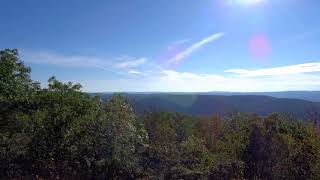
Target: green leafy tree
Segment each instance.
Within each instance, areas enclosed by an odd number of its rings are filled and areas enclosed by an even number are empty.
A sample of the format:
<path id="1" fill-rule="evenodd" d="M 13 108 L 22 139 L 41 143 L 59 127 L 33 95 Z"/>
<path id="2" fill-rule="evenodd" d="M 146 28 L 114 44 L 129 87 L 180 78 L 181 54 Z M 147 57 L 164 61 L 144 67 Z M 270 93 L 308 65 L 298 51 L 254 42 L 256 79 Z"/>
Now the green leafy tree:
<path id="1" fill-rule="evenodd" d="M 18 51 L 14 49 L 0 50 L 0 172 L 1 178 L 8 179 L 320 179 L 320 130 L 316 123 L 317 113 L 313 113 L 312 124 L 298 120 L 290 115 L 283 115 L 275 113 L 265 117 L 261 117 L 254 114 L 235 113 L 224 118 L 217 116 L 212 117 L 188 116 L 177 113 L 161 112 L 147 112 L 136 116 L 128 99 L 120 95 L 114 95 L 105 103 L 99 96 L 93 97 L 81 91 L 81 84 L 65 83 L 58 80 L 54 77 L 49 78 L 47 88 L 40 88 L 39 84 L 30 79 L 31 69 L 23 64 L 19 57 Z"/>
<path id="2" fill-rule="evenodd" d="M 80 163 L 82 159 L 80 154 L 85 145 L 81 146 L 83 130 L 86 130 L 89 123 L 94 121 L 97 115 L 99 107 L 95 100 L 84 93 L 80 91 L 80 85 L 60 82 L 53 77 L 48 80 L 48 88 L 41 91 L 36 97 L 34 101 L 34 106 L 38 109 L 34 112 L 29 114 L 22 114 L 17 117 L 17 121 L 25 123 L 24 130 L 31 140 L 29 153 L 29 157 L 32 164 L 32 173 L 45 177 L 61 177 L 70 174 L 78 169 L 74 164 Z"/>
<path id="3" fill-rule="evenodd" d="M 218 140 L 222 135 L 223 131 L 223 120 L 217 115 L 216 115 L 211 118 L 204 118 L 200 120 L 196 123 L 194 128 L 196 131 L 197 136 L 205 140 L 205 144 L 206 146 L 209 150 L 213 150 L 216 148 L 216 144 Z"/>
<path id="4" fill-rule="evenodd" d="M 8 98 L 9 99 L 19 98 L 27 96 L 31 93 L 29 92 L 35 89 L 33 88 L 39 88 L 38 83 L 33 82 L 30 78 L 30 74 L 31 70 L 30 68 L 25 66 L 24 64 L 19 58 L 18 50 L 16 49 L 6 49 L 0 51 L 0 99 Z"/>
<path id="5" fill-rule="evenodd" d="M 194 136 L 190 136 L 189 138 L 180 145 L 181 157 L 181 166 L 180 171 L 179 178 L 186 179 L 202 179 L 208 177 L 211 168 L 214 167 L 217 160 L 217 158 L 212 154 L 209 151 L 206 147 L 204 141 Z"/>
<path id="6" fill-rule="evenodd" d="M 160 177 L 168 179 L 173 178 L 179 170 L 180 166 L 180 162 L 179 139 L 182 137 L 179 135 L 183 134 L 177 126 L 176 122 L 181 122 L 181 116 L 173 113 L 157 112 L 150 112 L 146 114 L 145 121 L 146 130 L 147 130 L 149 138 L 149 145 L 148 150 L 146 154 L 147 158 L 145 165 L 150 170 L 152 175 L 156 177 Z"/>
<path id="7" fill-rule="evenodd" d="M 108 178 L 126 177 L 127 178 L 136 176 L 136 172 L 139 167 L 138 163 L 139 157 L 137 156 L 138 146 L 143 144 L 144 138 L 144 134 L 138 134 L 144 131 L 140 129 L 138 130 L 136 126 L 136 118 L 130 105 L 127 99 L 120 95 L 116 95 L 108 99 L 110 100 L 106 103 L 105 110 L 106 116 L 101 130 L 102 132 L 103 138 L 105 138 L 104 147 L 102 148 L 105 151 L 100 162 L 104 162 L 107 173 Z"/>
<path id="8" fill-rule="evenodd" d="M 28 150 L 27 145 L 30 140 L 23 130 L 23 123 L 16 120 L 16 116 L 21 112 L 28 113 L 32 111 L 32 100 L 36 92 L 40 90 L 39 84 L 37 82 L 33 82 L 30 78 L 31 69 L 25 65 L 19 58 L 18 49 L 6 49 L 0 51 L 0 170 L 0 174 L 10 177 L 24 174 L 21 167 L 25 164 L 29 164 L 25 161 L 26 159 Z"/>

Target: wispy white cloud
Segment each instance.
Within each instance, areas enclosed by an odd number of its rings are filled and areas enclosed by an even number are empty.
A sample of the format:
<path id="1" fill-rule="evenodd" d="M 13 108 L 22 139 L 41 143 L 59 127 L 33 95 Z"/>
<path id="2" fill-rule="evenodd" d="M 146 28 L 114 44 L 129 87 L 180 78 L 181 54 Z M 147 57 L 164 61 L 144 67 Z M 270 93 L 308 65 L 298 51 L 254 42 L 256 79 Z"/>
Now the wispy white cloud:
<path id="1" fill-rule="evenodd" d="M 174 49 L 181 46 L 182 45 L 183 45 L 189 42 L 191 40 L 189 39 L 180 39 L 182 40 L 178 40 L 171 43 L 167 48 L 169 50 Z"/>
<path id="2" fill-rule="evenodd" d="M 215 33 L 217 34 L 213 34 L 205 38 L 200 41 L 193 44 L 192 45 L 181 52 L 177 54 L 170 59 L 169 58 L 168 63 L 177 63 L 184 59 L 185 58 L 189 56 L 197 50 L 203 47 L 207 44 L 219 39 L 225 34 L 223 33 Z"/>
<path id="3" fill-rule="evenodd" d="M 318 90 L 320 87 L 320 76 L 312 74 L 282 74 L 273 76 L 253 77 L 230 76 L 218 74 L 202 74 L 187 72 L 181 72 L 170 70 L 163 70 L 150 74 L 147 76 L 141 76 L 138 78 L 128 78 L 112 80 L 110 79 L 107 80 L 87 81 L 80 82 L 84 85 L 86 91 L 134 91 L 139 92 L 152 91 L 175 92 L 197 92 L 220 91 L 256 92 L 267 91 L 277 91 L 300 90 Z"/>
<path id="4" fill-rule="evenodd" d="M 182 40 L 178 40 L 173 43 L 175 44 L 182 44 L 186 43 L 190 41 L 190 39 L 180 39 Z"/>
<path id="5" fill-rule="evenodd" d="M 318 90 L 320 87 L 320 76 L 313 72 L 320 72 L 320 62 L 309 63 L 269 68 L 265 68 L 253 70 L 247 69 L 233 69 L 225 70 L 223 74 L 204 74 L 189 72 L 181 72 L 165 69 L 149 62 L 144 58 L 135 58 L 127 56 L 121 56 L 117 58 L 108 59 L 106 58 L 79 56 L 68 56 L 55 53 L 23 53 L 22 59 L 29 63 L 44 64 L 48 64 L 60 66 L 100 68 L 101 69 L 111 70 L 126 75 L 116 79 L 86 80 L 79 80 L 83 86 L 85 91 L 91 92 L 102 91 L 179 91 L 194 92 L 217 91 L 238 91 L 242 92 L 249 91 L 272 91 L 295 90 Z M 201 44 L 209 42 L 203 40 Z M 235 76 L 229 76 L 231 72 Z M 75 82 L 79 82 L 77 79 Z"/>
<path id="6" fill-rule="evenodd" d="M 65 55 L 57 53 L 47 52 L 34 52 L 22 51 L 22 57 L 25 62 L 37 64 L 46 64 L 59 66 L 74 67 L 82 67 L 97 68 L 106 70 L 117 69 L 127 69 L 140 66 L 147 62 L 147 58 L 138 58 L 127 56 L 122 56 L 115 58 L 107 58 L 87 56 L 71 55 Z"/>
<path id="7" fill-rule="evenodd" d="M 138 58 L 128 57 L 130 58 L 126 58 L 121 60 L 123 62 L 115 63 L 114 62 L 113 67 L 118 68 L 124 69 L 136 67 L 146 63 L 147 62 L 147 58 Z"/>
<path id="8" fill-rule="evenodd" d="M 178 40 L 172 43 L 171 45 L 177 45 L 184 44 L 190 41 L 190 39 L 182 39 Z"/>
<path id="9" fill-rule="evenodd" d="M 130 70 L 129 69 L 128 74 L 141 75 L 145 75 L 146 73 L 140 71 L 134 70 Z"/>
<path id="10" fill-rule="evenodd" d="M 240 77 L 250 77 L 269 76 L 289 75 L 297 74 L 308 73 L 316 72 L 320 72 L 320 62 L 316 62 L 312 63 L 307 63 L 294 65 L 286 66 L 271 68 L 259 69 L 255 70 L 239 69 L 234 69 L 226 70 L 223 72 L 232 73 L 233 73 Z"/>
<path id="11" fill-rule="evenodd" d="M 320 76 L 301 74 L 298 75 L 282 76 L 263 78 L 251 78 L 229 77 L 212 74 L 203 75 L 183 72 L 176 72 L 164 73 L 158 76 L 145 76 L 134 79 L 130 78 L 117 79 L 95 80 L 84 80 L 79 82 L 84 86 L 84 91 L 93 92 L 103 91 L 116 92 L 120 91 L 121 92 L 145 92 L 150 91 L 157 92 L 155 91 L 164 92 L 197 92 L 220 91 L 254 92 L 271 91 L 306 90 L 318 90 L 320 87 Z"/>
<path id="12" fill-rule="evenodd" d="M 84 67 L 105 68 L 109 66 L 111 64 L 108 61 L 100 58 L 92 57 L 81 56 L 77 56 L 71 55 L 73 56 L 68 56 L 56 53 L 46 52 L 28 52 L 22 51 L 22 58 L 23 58 L 25 62 L 29 63 L 40 64 L 44 64 L 61 66 L 74 67 Z"/>

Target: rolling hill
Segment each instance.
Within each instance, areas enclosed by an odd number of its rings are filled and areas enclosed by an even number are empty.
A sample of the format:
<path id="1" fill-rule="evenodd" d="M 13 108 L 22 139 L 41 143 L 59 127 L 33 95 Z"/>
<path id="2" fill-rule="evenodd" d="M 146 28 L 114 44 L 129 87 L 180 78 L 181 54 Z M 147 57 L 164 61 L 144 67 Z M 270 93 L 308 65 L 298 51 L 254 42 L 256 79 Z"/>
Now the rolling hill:
<path id="1" fill-rule="evenodd" d="M 249 113 L 255 113 L 261 115 L 266 115 L 274 112 L 295 114 L 300 117 L 306 117 L 310 111 L 315 111 L 320 112 L 320 103 L 297 99 L 281 98 L 277 98 L 269 96 L 257 95 L 214 95 L 192 94 L 177 94 L 155 93 L 149 93 L 145 94 L 141 93 L 135 94 L 129 93 L 123 94 L 130 99 L 132 105 L 137 113 L 140 113 L 144 111 L 161 111 L 178 112 L 193 115 L 211 115 L 216 113 L 225 114 L 239 111 Z M 105 100 L 106 100 L 113 94 L 109 93 L 98 94 Z"/>
<path id="2" fill-rule="evenodd" d="M 315 102 L 320 102 L 320 91 L 281 91 L 277 92 L 209 92 L 204 94 L 211 95 L 229 95 L 227 96 L 234 95 L 258 95 L 269 96 L 279 98 L 283 98 L 298 99 L 310 101 Z"/>

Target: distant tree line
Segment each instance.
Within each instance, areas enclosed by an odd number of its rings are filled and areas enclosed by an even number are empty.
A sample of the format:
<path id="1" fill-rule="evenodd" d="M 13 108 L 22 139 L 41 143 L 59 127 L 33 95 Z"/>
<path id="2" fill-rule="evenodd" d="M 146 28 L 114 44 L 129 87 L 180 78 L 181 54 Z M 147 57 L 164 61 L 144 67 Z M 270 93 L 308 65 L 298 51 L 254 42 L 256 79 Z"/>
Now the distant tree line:
<path id="1" fill-rule="evenodd" d="M 320 129 L 313 123 L 307 123 L 298 120 L 294 117 L 277 114 L 272 114 L 266 117 L 236 113 L 227 117 L 221 117 L 217 115 L 210 117 L 198 117 L 166 112 L 146 112 L 137 116 L 133 112 L 128 100 L 120 95 L 115 95 L 106 102 L 102 102 L 99 97 L 91 97 L 85 93 L 81 92 L 81 85 L 77 84 L 60 82 L 54 77 L 49 78 L 47 88 L 42 88 L 39 83 L 32 81 L 30 77 L 31 68 L 25 66 L 19 58 L 18 51 L 14 49 L 0 50 L 0 176 L 5 179 L 159 179 L 320 179 Z"/>

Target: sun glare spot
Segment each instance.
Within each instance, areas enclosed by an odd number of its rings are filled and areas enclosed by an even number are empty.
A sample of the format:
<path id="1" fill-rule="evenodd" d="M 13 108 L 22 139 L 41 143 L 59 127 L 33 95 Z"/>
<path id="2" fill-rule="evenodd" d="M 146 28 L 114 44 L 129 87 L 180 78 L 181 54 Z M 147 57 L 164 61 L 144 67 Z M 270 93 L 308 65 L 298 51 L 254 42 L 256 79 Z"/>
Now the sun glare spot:
<path id="1" fill-rule="evenodd" d="M 229 2 L 232 4 L 249 5 L 254 5 L 263 3 L 265 0 L 231 0 Z"/>
<path id="2" fill-rule="evenodd" d="M 256 35 L 251 38 L 249 42 L 249 50 L 251 55 L 256 59 L 264 59 L 268 57 L 271 53 L 272 49 L 271 43 L 267 37 L 265 35 L 261 34 L 262 35 Z"/>

